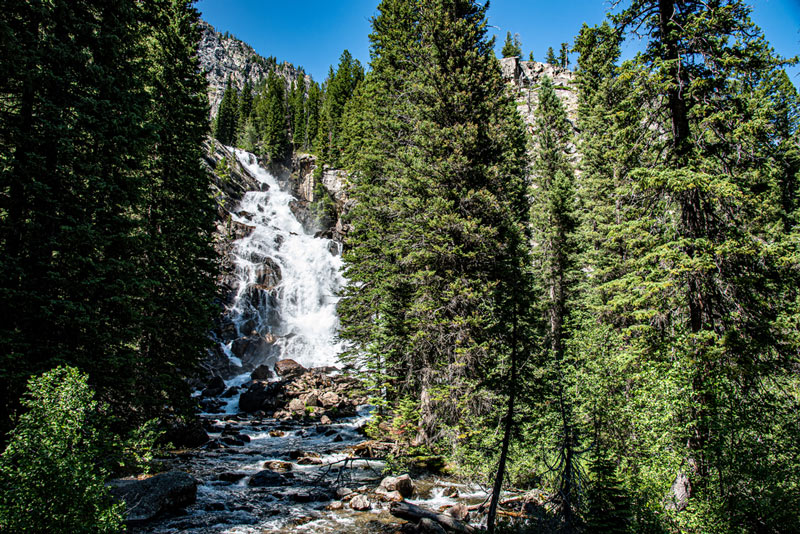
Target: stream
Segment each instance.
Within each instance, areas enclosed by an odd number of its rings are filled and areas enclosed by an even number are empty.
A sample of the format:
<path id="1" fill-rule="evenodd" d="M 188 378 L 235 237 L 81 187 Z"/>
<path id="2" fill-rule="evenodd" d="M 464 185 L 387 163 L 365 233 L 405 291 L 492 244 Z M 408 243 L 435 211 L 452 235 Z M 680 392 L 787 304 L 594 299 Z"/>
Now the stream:
<path id="1" fill-rule="evenodd" d="M 351 396 L 352 380 L 338 374 L 338 356 L 345 347 L 337 337 L 338 323 L 335 306 L 345 281 L 341 273 L 341 244 L 314 236 L 316 229 L 304 228 L 295 215 L 296 199 L 247 152 L 232 149 L 242 167 L 262 185 L 261 191 L 249 191 L 230 213 L 233 221 L 252 230 L 234 243 L 232 251 L 237 288 L 225 315 L 233 333 L 219 341 L 221 350 L 229 359 L 227 379 L 213 392 L 207 390 L 195 392 L 205 410 L 200 419 L 211 440 L 201 448 L 177 452 L 167 467 L 188 472 L 198 481 L 196 502 L 180 512 L 132 528 L 139 533 L 227 533 L 231 534 L 297 532 L 360 534 L 397 531 L 403 522 L 388 514 L 389 501 L 398 499 L 377 490 L 386 464 L 380 459 L 358 457 L 357 445 L 367 440 L 362 430 L 372 411 L 364 397 Z M 414 493 L 406 501 L 437 511 L 460 502 L 473 503 L 484 501 L 486 492 L 425 473 L 413 480 Z M 252 413 L 240 413 L 240 397 L 258 388 L 280 387 L 280 400 Z M 278 361 L 290 359 L 301 367 L 288 375 L 274 376 Z"/>

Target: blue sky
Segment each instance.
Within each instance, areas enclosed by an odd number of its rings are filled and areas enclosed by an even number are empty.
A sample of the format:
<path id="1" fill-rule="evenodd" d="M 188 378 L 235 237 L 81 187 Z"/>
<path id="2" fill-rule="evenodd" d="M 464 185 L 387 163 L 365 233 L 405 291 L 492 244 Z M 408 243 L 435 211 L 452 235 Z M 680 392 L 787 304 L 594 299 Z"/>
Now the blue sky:
<path id="1" fill-rule="evenodd" d="M 196 5 L 205 20 L 222 32 L 227 31 L 254 47 L 258 53 L 301 66 L 319 82 L 325 81 L 329 66 L 336 65 L 343 50 L 347 49 L 366 66 L 369 61 L 370 18 L 375 14 L 379 0 L 280 0 L 199 0 Z M 490 32 L 497 36 L 497 48 L 499 52 L 507 31 L 520 34 L 525 59 L 532 48 L 536 60 L 543 60 L 549 45 L 557 51 L 561 42 L 571 42 L 584 22 L 592 25 L 603 21 L 610 4 L 607 0 L 492 0 L 488 14 Z M 752 19 L 763 30 L 767 39 L 780 55 L 791 56 L 800 53 L 800 0 L 754 0 L 748 3 L 753 7 Z M 790 74 L 796 86 L 800 86 L 800 67 L 790 68 Z M 634 42 L 624 50 L 624 55 L 632 55 L 638 47 Z"/>

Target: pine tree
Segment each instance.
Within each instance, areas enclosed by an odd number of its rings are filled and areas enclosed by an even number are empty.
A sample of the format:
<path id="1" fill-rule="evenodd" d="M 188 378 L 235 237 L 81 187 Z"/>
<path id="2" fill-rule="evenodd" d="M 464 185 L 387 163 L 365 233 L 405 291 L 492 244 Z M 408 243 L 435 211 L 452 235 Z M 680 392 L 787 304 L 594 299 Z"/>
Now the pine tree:
<path id="1" fill-rule="evenodd" d="M 517 34 L 512 37 L 511 32 L 507 32 L 506 39 L 501 53 L 503 58 L 512 57 L 521 57 L 522 53 L 521 43 Z"/>
<path id="2" fill-rule="evenodd" d="M 552 47 L 548 47 L 547 53 L 546 56 L 546 61 L 548 64 L 555 65 L 559 65 L 559 62 L 556 57 L 554 51 Z"/>
<path id="3" fill-rule="evenodd" d="M 214 137 L 224 145 L 231 145 L 235 142 L 238 119 L 238 98 L 236 94 L 236 90 L 232 86 L 230 77 L 228 77 L 222 99 L 220 103 L 215 122 L 214 131 Z"/>
<path id="4" fill-rule="evenodd" d="M 266 82 L 266 93 L 256 106 L 256 111 L 262 136 L 261 143 L 263 151 L 272 161 L 281 161 L 287 157 L 291 148 L 289 137 L 286 104 L 285 88 L 283 80 L 271 70 Z"/>
<path id="5" fill-rule="evenodd" d="M 569 43 L 562 43 L 561 46 L 558 58 L 558 63 L 561 67 L 565 69 L 569 67 Z"/>
<path id="6" fill-rule="evenodd" d="M 242 135 L 248 122 L 251 118 L 253 109 L 253 88 L 249 79 L 246 79 L 242 90 L 238 100 L 238 108 L 237 115 L 238 121 L 236 130 L 237 132 L 237 137 Z"/>
<path id="7" fill-rule="evenodd" d="M 190 396 L 186 379 L 192 376 L 209 343 L 208 338 L 212 320 L 219 311 L 214 303 L 218 267 L 212 241 L 216 217 L 216 207 L 210 193 L 210 178 L 202 164 L 202 144 L 208 131 L 207 84 L 199 68 L 196 52 L 200 37 L 198 26 L 199 15 L 187 0 L 158 0 L 147 4 L 148 13 L 144 25 L 151 32 L 147 56 L 150 60 L 148 82 L 153 87 L 149 121 L 158 140 L 148 153 L 144 227 L 146 238 L 146 293 L 147 313 L 143 319 L 144 333 L 137 360 L 139 374 L 150 377 L 136 384 L 137 403 L 149 417 L 162 415 L 164 405 L 170 405 L 178 415 L 191 415 Z"/>
<path id="8" fill-rule="evenodd" d="M 317 137 L 319 129 L 319 123 L 322 94 L 318 83 L 312 80 L 308 90 L 308 97 L 305 103 L 306 124 L 303 145 L 303 150 L 311 150 L 314 145 L 314 141 Z"/>
<path id="9" fill-rule="evenodd" d="M 487 415 L 485 399 L 493 393 L 477 389 L 478 382 L 490 375 L 503 378 L 500 394 L 508 393 L 508 378 L 517 329 L 509 328 L 525 294 L 525 222 L 528 216 L 524 179 L 524 132 L 511 102 L 504 95 L 499 65 L 486 34 L 485 8 L 469 1 L 439 0 L 419 4 L 406 0 L 385 0 L 372 24 L 372 71 L 360 96 L 368 104 L 351 123 L 360 123 L 360 131 L 370 133 L 357 141 L 353 194 L 358 202 L 352 214 L 354 229 L 348 239 L 347 276 L 355 283 L 340 304 L 345 336 L 358 344 L 352 354 L 385 378 L 389 400 L 410 399 L 419 407 L 419 439 L 431 443 L 447 438 L 449 425 L 469 425 L 466 420 Z"/>
<path id="10" fill-rule="evenodd" d="M 89 372 L 103 397 L 123 406 L 133 376 L 124 372 L 133 364 L 140 331 L 142 273 L 139 264 L 138 216 L 144 184 L 139 168 L 147 145 L 147 133 L 143 127 L 146 109 L 136 4 L 121 2 L 86 1 L 14 2 L 3 7 L 0 24 L 12 30 L 9 53 L 15 55 L 3 81 L 4 106 L 0 124 L 3 147 L 0 211 L 0 307 L 4 315 L 0 328 L 1 380 L 4 414 L 12 413 L 28 376 L 47 370 L 65 360 Z M 111 394 L 111 387 L 120 387 L 120 395 Z"/>
<path id="11" fill-rule="evenodd" d="M 345 50 L 342 54 L 336 72 L 331 67 L 326 82 L 320 114 L 319 126 L 315 142 L 315 149 L 322 162 L 338 167 L 340 155 L 344 149 L 345 141 L 341 135 L 341 119 L 346 104 L 352 96 L 364 77 L 364 71 L 359 61 L 353 58 L 349 51 Z"/>
<path id="12" fill-rule="evenodd" d="M 305 81 L 305 77 L 302 73 L 292 85 L 289 100 L 290 120 L 292 131 L 292 143 L 295 151 L 301 150 L 305 145 L 307 120 L 305 101 L 305 92 L 306 88 Z"/>

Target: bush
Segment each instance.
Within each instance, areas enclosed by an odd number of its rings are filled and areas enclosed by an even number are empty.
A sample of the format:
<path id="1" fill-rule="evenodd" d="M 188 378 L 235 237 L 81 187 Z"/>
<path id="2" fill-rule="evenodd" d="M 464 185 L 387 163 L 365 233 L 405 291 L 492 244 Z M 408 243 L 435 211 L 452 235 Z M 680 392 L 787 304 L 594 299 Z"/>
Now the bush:
<path id="1" fill-rule="evenodd" d="M 10 433 L 8 446 L 0 458 L 0 531 L 19 533 L 116 533 L 122 529 L 124 505 L 113 502 L 104 483 L 106 472 L 99 460 L 103 453 L 104 433 L 100 424 L 101 405 L 94 399 L 94 393 L 87 383 L 87 376 L 73 367 L 58 367 L 40 376 L 30 379 L 22 403 L 27 411 L 22 415 L 16 428 Z"/>

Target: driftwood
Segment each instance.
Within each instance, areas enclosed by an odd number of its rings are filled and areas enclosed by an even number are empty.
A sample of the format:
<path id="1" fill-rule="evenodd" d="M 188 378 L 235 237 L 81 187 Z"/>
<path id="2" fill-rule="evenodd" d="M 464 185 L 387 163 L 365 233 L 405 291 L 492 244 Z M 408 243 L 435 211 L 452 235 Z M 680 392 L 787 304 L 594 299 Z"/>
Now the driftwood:
<path id="1" fill-rule="evenodd" d="M 390 504 L 390 513 L 396 517 L 415 523 L 423 519 L 429 519 L 439 524 L 446 530 L 462 534 L 473 534 L 477 532 L 473 527 L 448 515 L 436 513 L 412 504 L 405 502 L 399 502 Z"/>

